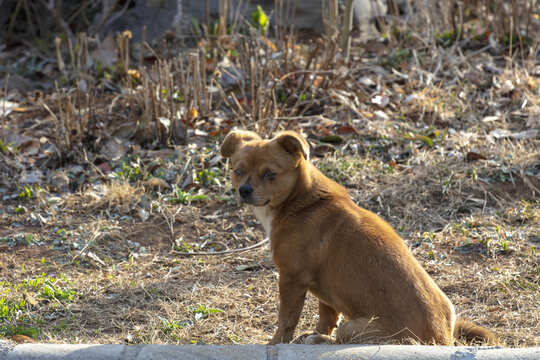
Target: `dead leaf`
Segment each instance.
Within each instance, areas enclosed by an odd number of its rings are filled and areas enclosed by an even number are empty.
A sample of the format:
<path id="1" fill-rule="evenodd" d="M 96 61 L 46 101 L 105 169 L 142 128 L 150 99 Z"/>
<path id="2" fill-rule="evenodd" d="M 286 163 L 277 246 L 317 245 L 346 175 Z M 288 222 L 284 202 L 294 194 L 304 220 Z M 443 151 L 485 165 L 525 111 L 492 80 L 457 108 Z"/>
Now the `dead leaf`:
<path id="1" fill-rule="evenodd" d="M 487 159 L 484 155 L 474 152 L 468 152 L 466 155 L 466 161 L 468 162 L 472 162 L 478 160 L 487 160 Z"/>
<path id="2" fill-rule="evenodd" d="M 61 171 L 58 171 L 52 175 L 49 181 L 49 185 L 50 185 L 52 190 L 58 192 L 65 192 L 69 190 L 69 178 L 65 173 Z"/>
<path id="3" fill-rule="evenodd" d="M 323 82 L 324 81 L 324 77 L 320 76 L 316 76 L 313 80 L 313 86 L 316 87 L 320 87 L 320 86 Z"/>
<path id="4" fill-rule="evenodd" d="M 206 59 L 205 66 L 206 72 L 208 73 L 212 73 L 215 71 L 216 67 L 216 63 L 215 59 L 211 58 L 210 59 Z"/>
<path id="5" fill-rule="evenodd" d="M 97 164 L 97 168 L 101 170 L 104 174 L 108 174 L 108 173 L 112 172 L 112 167 L 106 162 L 105 162 L 98 165 Z"/>
<path id="6" fill-rule="evenodd" d="M 491 136 L 497 139 L 503 138 L 506 137 L 510 137 L 511 133 L 512 135 L 511 131 L 504 129 L 494 129 L 488 134 Z"/>
<path id="7" fill-rule="evenodd" d="M 332 153 L 335 151 L 334 147 L 330 146 L 332 145 L 327 145 L 323 144 L 325 145 L 319 145 L 313 148 L 310 153 L 311 155 L 312 156 L 319 157 L 323 157 L 326 155 L 324 154 Z"/>
<path id="8" fill-rule="evenodd" d="M 37 306 L 38 304 L 38 300 L 36 300 L 33 296 L 26 292 L 24 293 L 24 297 L 26 301 L 27 302 L 33 306 Z"/>
<path id="9" fill-rule="evenodd" d="M 398 93 L 403 94 L 405 94 L 405 90 L 400 85 L 396 83 L 393 83 L 392 86 L 393 90 Z"/>
<path id="10" fill-rule="evenodd" d="M 277 51 L 277 47 L 271 40 L 264 36 L 261 36 L 261 40 L 269 47 L 275 52 Z"/>
<path id="11" fill-rule="evenodd" d="M 527 80 L 527 85 L 530 90 L 534 90 L 536 87 L 536 82 L 534 78 L 530 77 L 528 77 Z"/>
<path id="12" fill-rule="evenodd" d="M 4 99 L 0 99 L 0 117 L 3 117 L 9 115 L 13 110 L 19 106 L 19 104 L 18 103 L 9 101 Z"/>
<path id="13" fill-rule="evenodd" d="M 138 70 L 134 69 L 129 69 L 127 73 L 134 79 L 138 81 L 138 79 L 139 81 L 141 76 Z"/>
<path id="14" fill-rule="evenodd" d="M 190 109 L 189 114 L 189 119 L 190 121 L 198 117 L 198 112 L 196 108 L 194 107 Z"/>
<path id="15" fill-rule="evenodd" d="M 193 169 L 191 169 L 186 172 L 186 176 L 182 182 L 179 188 L 186 189 L 194 187 L 194 185 L 198 185 L 194 183 L 194 178 Z"/>
<path id="16" fill-rule="evenodd" d="M 329 135 L 320 139 L 320 141 L 328 143 L 337 144 L 339 144 L 343 142 L 344 141 L 343 138 L 337 135 Z"/>
<path id="17" fill-rule="evenodd" d="M 337 128 L 336 131 L 339 135 L 343 135 L 354 134 L 358 133 L 358 132 L 354 127 L 350 126 L 341 126 Z"/>
<path id="18" fill-rule="evenodd" d="M 134 135 L 137 130 L 137 124 L 133 122 L 126 122 L 118 125 L 118 127 L 112 132 L 112 136 L 114 137 L 118 137 L 126 139 L 130 138 Z"/>
<path id="19" fill-rule="evenodd" d="M 499 118 L 499 116 L 487 116 L 483 118 L 482 117 L 482 122 L 490 122 L 497 121 Z"/>
<path id="20" fill-rule="evenodd" d="M 391 160 L 387 162 L 388 165 L 393 168 L 397 170 L 400 170 L 400 166 L 397 164 L 395 160 Z"/>
<path id="21" fill-rule="evenodd" d="M 108 158 L 114 161 L 120 160 L 123 156 L 124 157 L 127 152 L 127 148 L 120 139 L 113 138 L 113 139 L 108 140 L 105 144 L 103 148 L 103 154 L 107 156 L 108 156 Z"/>
<path id="22" fill-rule="evenodd" d="M 14 342 L 19 343 L 33 343 L 34 341 L 33 339 L 27 336 L 19 334 L 18 334 L 11 336 L 9 339 Z"/>
<path id="23" fill-rule="evenodd" d="M 367 87 L 372 87 L 376 86 L 376 82 L 371 79 L 371 78 L 367 76 L 363 76 L 357 81 L 362 85 L 363 85 Z"/>
<path id="24" fill-rule="evenodd" d="M 40 142 L 34 139 L 30 140 L 25 142 L 26 143 L 21 144 L 21 149 L 24 155 L 31 156 L 36 155 L 38 154 L 40 149 Z"/>
<path id="25" fill-rule="evenodd" d="M 89 252 L 85 255 L 89 258 L 93 260 L 97 263 L 103 266 L 106 266 L 106 263 L 101 260 L 97 255 L 92 252 Z"/>

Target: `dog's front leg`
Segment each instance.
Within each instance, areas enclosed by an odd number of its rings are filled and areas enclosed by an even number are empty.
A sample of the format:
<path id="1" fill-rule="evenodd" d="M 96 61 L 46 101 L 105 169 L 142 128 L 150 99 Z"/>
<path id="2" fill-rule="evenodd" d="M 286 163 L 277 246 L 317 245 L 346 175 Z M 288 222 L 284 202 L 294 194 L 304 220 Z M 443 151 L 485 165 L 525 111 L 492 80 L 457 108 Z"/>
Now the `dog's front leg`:
<path id="1" fill-rule="evenodd" d="M 326 304 L 319 300 L 319 322 L 316 328 L 315 332 L 305 333 L 297 337 L 292 343 L 301 344 L 305 343 L 306 339 L 310 336 L 313 340 L 316 339 L 312 336 L 323 339 L 323 342 L 328 343 L 328 339 L 332 340 L 329 336 L 331 335 L 339 320 L 339 312 L 332 307 Z"/>
<path id="2" fill-rule="evenodd" d="M 288 343 L 292 340 L 295 329 L 299 320 L 304 303 L 307 291 L 307 287 L 303 285 L 298 281 L 289 277 L 280 275 L 279 285 L 280 301 L 278 320 L 278 328 L 275 334 L 268 344 L 272 345 L 280 343 Z"/>
<path id="3" fill-rule="evenodd" d="M 319 300 L 319 321 L 318 325 L 316 329 L 316 333 L 321 334 L 327 335 L 331 335 L 339 320 L 339 312 L 332 307 L 326 304 Z"/>

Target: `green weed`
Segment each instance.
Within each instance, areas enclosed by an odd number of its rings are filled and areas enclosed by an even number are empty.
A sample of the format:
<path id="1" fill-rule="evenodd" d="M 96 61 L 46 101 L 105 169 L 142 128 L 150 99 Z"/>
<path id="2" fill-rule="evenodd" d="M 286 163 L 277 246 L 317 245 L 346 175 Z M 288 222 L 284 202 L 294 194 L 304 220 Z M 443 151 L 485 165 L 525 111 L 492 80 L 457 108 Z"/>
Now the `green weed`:
<path id="1" fill-rule="evenodd" d="M 195 314 L 195 320 L 200 320 L 209 315 L 210 314 L 220 313 L 224 313 L 224 311 L 219 309 L 214 308 L 210 308 L 204 305 L 198 304 L 197 302 L 196 307 L 190 309 L 191 312 Z"/>
<path id="2" fill-rule="evenodd" d="M 193 189 L 187 190 L 189 191 L 184 191 L 175 185 L 170 196 L 165 197 L 164 200 L 168 202 L 188 204 L 194 201 L 198 201 L 207 200 L 208 196 L 201 194 L 194 195 Z"/>
<path id="3" fill-rule="evenodd" d="M 268 18 L 266 14 L 260 5 L 257 5 L 257 10 L 252 13 L 251 24 L 254 27 L 258 29 L 261 35 L 266 35 L 269 26 L 269 22 Z"/>
<path id="4" fill-rule="evenodd" d="M 31 199 L 36 197 L 39 193 L 44 191 L 37 185 L 32 185 L 34 186 L 25 186 L 21 192 L 19 194 L 19 198 L 24 199 Z"/>
<path id="5" fill-rule="evenodd" d="M 197 176 L 195 179 L 195 183 L 197 183 L 206 187 L 209 187 L 213 185 L 220 187 L 222 186 L 219 177 L 222 176 L 222 172 L 217 168 L 213 168 L 209 169 L 206 169 L 199 171 Z"/>
<path id="6" fill-rule="evenodd" d="M 428 127 L 428 128 L 418 133 L 414 132 L 408 132 L 402 135 L 405 139 L 423 143 L 431 148 L 435 146 L 435 145 L 439 145 L 443 143 L 446 137 L 447 130 L 445 129 L 441 131 L 432 127 Z"/>
<path id="7" fill-rule="evenodd" d="M 140 163 L 138 161 L 129 163 L 129 164 L 124 161 L 120 168 L 116 169 L 107 176 L 112 179 L 123 179 L 131 181 L 136 181 L 145 180 L 145 172 L 142 168 Z"/>
<path id="8" fill-rule="evenodd" d="M 189 321 L 171 320 L 166 319 L 160 316 L 157 317 L 162 321 L 163 326 L 161 329 L 164 333 L 168 333 L 172 332 L 177 329 L 181 329 L 186 328 L 191 326 L 191 324 Z"/>

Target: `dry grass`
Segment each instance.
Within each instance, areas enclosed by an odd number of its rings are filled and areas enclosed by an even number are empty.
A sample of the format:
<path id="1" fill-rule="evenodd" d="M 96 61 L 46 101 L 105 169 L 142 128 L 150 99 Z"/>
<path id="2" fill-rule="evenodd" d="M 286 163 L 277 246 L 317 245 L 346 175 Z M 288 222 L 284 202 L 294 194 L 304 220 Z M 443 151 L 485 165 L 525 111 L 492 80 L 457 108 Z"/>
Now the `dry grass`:
<path id="1" fill-rule="evenodd" d="M 244 247 L 262 240 L 263 233 L 246 209 L 237 209 L 226 189 L 216 191 L 223 199 L 177 206 L 161 202 L 159 193 L 111 181 L 98 198 L 91 189 L 74 195 L 57 211 L 55 221 L 42 227 L 23 226 L 17 230 L 49 244 L 63 236 L 67 251 L 55 250 L 53 246 L 16 246 L 13 250 L 3 249 L 0 255 L 4 272 L 2 288 L 6 299 L 33 299 L 35 303 L 27 302 L 23 308 L 24 317 L 12 321 L 41 341 L 53 342 L 202 343 L 208 344 L 265 343 L 274 330 L 277 310 L 277 275 L 265 247 L 235 255 L 201 256 L 178 255 L 183 251 L 207 251 Z M 455 304 L 459 314 L 491 328 L 511 346 L 539 346 L 537 323 L 540 319 L 537 302 L 539 275 L 537 247 L 540 207 L 532 189 L 519 181 L 519 169 L 525 169 L 538 154 L 525 144 L 521 150 L 509 142 L 499 147 L 487 147 L 481 150 L 491 161 L 467 163 L 460 157 L 450 158 L 436 151 L 421 151 L 398 170 L 369 155 L 341 155 L 316 161 L 328 175 L 349 184 L 352 196 L 359 204 L 376 212 L 388 220 L 399 230 L 417 257 Z M 39 287 L 17 286 L 40 276 L 42 272 L 59 278 L 57 288 L 74 290 L 74 299 L 47 298 Z M 311 330 L 317 322 L 316 301 L 309 296 L 297 333 Z M 516 186 L 500 180 L 501 166 L 494 162 L 509 153 L 513 154 L 512 169 Z M 160 203 L 161 209 L 151 207 L 150 221 L 142 223 L 133 210 L 140 207 L 141 195 Z M 15 216 L 4 214 L 1 221 L 4 226 L 0 237 L 10 237 L 14 232 L 9 224 L 26 223 L 24 215 Z M 448 136 L 448 148 L 454 148 L 461 138 Z M 451 184 L 443 185 L 450 174 L 454 174 Z M 508 190 L 515 191 L 516 195 L 508 196 Z M 67 234 L 57 234 L 62 227 Z"/>
<path id="2" fill-rule="evenodd" d="M 221 136 L 235 126 L 251 128 L 269 136 L 283 129 L 301 130 L 312 145 L 316 165 L 327 175 L 348 187 L 353 200 L 389 221 L 456 306 L 458 313 L 494 330 L 510 346 L 540 346 L 540 310 L 538 306 L 540 219 L 540 148 L 538 136 L 540 77 L 537 43 L 522 47 L 504 43 L 502 38 L 511 28 L 506 12 L 517 14 L 518 1 L 506 8 L 472 7 L 455 25 L 459 12 L 451 0 L 423 9 L 409 23 L 388 23 L 388 43 L 378 43 L 382 51 L 374 60 L 364 48 L 355 48 L 347 64 L 332 41 L 301 44 L 293 37 L 282 36 L 273 43 L 259 36 L 225 35 L 215 37 L 206 33 L 190 52 L 137 69 L 117 67 L 109 72 L 70 66 L 78 57 L 67 60 L 61 75 L 68 79 L 66 87 L 33 97 L 25 95 L 18 101 L 26 108 L 3 118 L 0 134 L 0 270 L 0 334 L 7 337 L 19 332 L 45 342 L 249 344 L 268 342 L 277 324 L 277 273 L 265 247 L 208 257 L 195 253 L 241 249 L 264 240 L 261 227 L 247 210 L 236 206 L 227 174 L 228 164 L 217 156 Z M 309 295 L 296 333 L 312 330 L 317 322 L 316 300 Z M 488 48 L 467 30 L 491 30 L 498 21 L 497 46 Z M 538 26 L 537 18 L 531 14 L 522 45 Z M 473 20 L 478 12 L 495 20 L 488 24 Z M 24 182 L 42 173 L 38 187 Z M 439 35 L 450 29 L 455 31 L 446 35 L 451 43 L 443 44 Z M 65 188 L 52 181 L 61 172 Z M 455 10 L 442 17 L 437 15 L 444 7 Z M 88 93 L 79 89 L 83 77 Z M 231 71 L 243 74 L 231 81 Z M 523 31 L 526 24 L 511 23 Z"/>

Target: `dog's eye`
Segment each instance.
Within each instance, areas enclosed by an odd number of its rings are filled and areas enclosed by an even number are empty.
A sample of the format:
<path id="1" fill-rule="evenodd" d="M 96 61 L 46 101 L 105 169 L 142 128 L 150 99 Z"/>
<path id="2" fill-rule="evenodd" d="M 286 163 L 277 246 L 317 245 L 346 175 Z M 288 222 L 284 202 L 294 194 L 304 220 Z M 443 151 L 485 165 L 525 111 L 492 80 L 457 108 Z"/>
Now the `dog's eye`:
<path id="1" fill-rule="evenodd" d="M 275 177 L 275 173 L 272 172 L 272 171 L 268 171 L 263 174 L 263 178 L 269 180 L 273 179 Z"/>
<path id="2" fill-rule="evenodd" d="M 243 168 L 238 168 L 234 170 L 234 173 L 238 176 L 242 176 L 244 173 L 242 169 Z"/>

